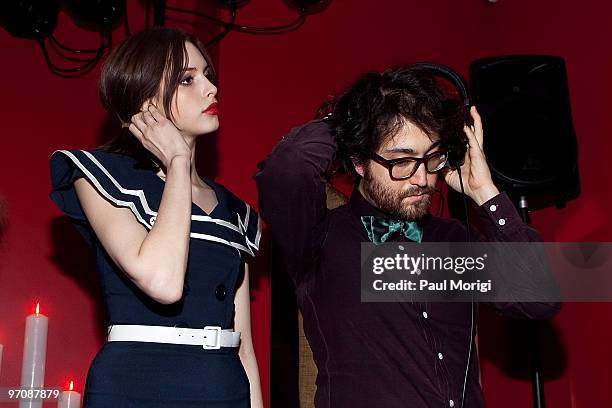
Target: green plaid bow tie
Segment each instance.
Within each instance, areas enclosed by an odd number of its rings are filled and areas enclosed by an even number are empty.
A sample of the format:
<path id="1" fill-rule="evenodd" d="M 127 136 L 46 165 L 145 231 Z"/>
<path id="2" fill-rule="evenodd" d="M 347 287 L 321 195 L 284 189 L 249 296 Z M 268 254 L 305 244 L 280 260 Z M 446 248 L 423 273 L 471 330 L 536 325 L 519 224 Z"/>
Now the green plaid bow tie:
<path id="1" fill-rule="evenodd" d="M 387 219 L 373 216 L 361 216 L 361 221 L 367 232 L 369 240 L 377 245 L 381 244 L 387 241 L 399 232 L 404 235 L 407 239 L 421 243 L 423 234 L 422 229 L 416 222 L 403 221 Z"/>

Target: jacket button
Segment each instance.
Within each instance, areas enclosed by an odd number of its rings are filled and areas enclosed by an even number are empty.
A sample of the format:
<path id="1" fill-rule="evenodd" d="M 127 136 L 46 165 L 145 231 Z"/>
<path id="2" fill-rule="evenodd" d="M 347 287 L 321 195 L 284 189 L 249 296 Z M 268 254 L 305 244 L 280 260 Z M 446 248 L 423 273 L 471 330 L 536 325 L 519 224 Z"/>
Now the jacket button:
<path id="1" fill-rule="evenodd" d="M 217 299 L 217 300 L 222 301 L 226 298 L 227 292 L 227 291 L 226 287 L 222 284 L 221 284 L 217 286 L 215 290 L 215 295 Z"/>

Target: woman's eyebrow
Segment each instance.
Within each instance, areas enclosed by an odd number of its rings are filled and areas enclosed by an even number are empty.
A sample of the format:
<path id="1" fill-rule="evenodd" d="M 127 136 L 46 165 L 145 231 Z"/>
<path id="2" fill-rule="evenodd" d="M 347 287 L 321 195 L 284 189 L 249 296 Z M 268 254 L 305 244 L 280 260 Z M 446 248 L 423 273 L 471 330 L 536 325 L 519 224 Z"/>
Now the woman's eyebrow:
<path id="1" fill-rule="evenodd" d="M 189 72 L 197 71 L 199 69 L 196 67 L 189 67 L 184 71 Z M 210 65 L 208 65 L 201 71 L 205 73 L 208 71 L 210 71 Z"/>

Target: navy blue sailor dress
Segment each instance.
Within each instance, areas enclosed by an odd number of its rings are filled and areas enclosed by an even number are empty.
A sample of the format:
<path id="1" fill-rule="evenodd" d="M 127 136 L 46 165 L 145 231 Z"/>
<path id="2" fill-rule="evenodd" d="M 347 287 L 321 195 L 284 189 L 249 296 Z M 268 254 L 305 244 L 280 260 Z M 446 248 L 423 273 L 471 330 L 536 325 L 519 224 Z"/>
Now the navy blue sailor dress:
<path id="1" fill-rule="evenodd" d="M 74 188 L 74 180 L 84 177 L 93 185 L 100 195 L 117 207 L 129 208 L 136 220 L 148 230 L 154 226 L 165 182 L 149 170 L 138 168 L 134 159 L 129 156 L 101 151 L 61 150 L 53 153 L 50 160 L 52 189 L 50 197 L 73 222 L 95 253 L 96 263 L 109 325 L 126 324 L 197 328 L 219 326 L 223 329 L 234 328 L 234 291 L 246 256 L 253 256 L 258 247 L 260 238 L 259 218 L 255 211 L 221 185 L 207 179 L 203 180 L 216 192 L 218 204 L 209 215 L 193 203 L 188 263 L 182 299 L 176 303 L 167 305 L 156 302 L 144 294 L 113 262 L 96 237 L 82 210 Z M 84 407 L 189 407 L 244 408 L 250 406 L 249 382 L 238 355 L 237 346 L 205 351 L 202 346 L 122 341 L 105 343 L 90 365 L 85 388 Z"/>

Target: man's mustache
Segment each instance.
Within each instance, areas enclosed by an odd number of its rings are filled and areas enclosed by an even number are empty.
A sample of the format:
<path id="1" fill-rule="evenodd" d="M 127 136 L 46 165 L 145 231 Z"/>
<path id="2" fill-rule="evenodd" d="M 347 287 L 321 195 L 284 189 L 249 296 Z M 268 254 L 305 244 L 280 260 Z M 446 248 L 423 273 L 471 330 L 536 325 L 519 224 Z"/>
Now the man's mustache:
<path id="1" fill-rule="evenodd" d="M 404 197 L 409 197 L 424 194 L 432 194 L 436 192 L 437 191 L 436 189 L 431 187 L 423 188 L 417 188 L 419 187 L 408 190 L 404 195 Z"/>

